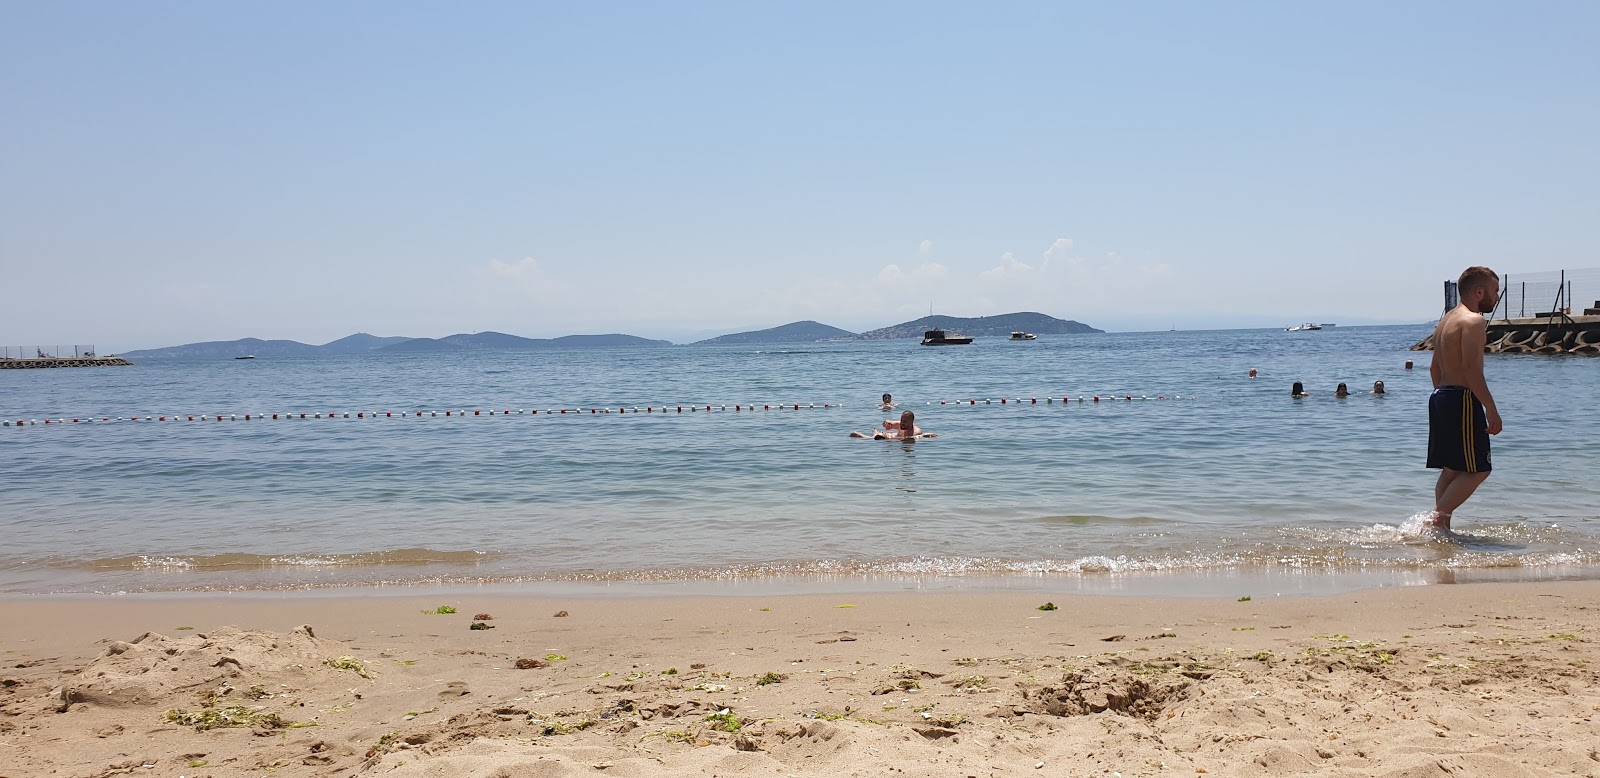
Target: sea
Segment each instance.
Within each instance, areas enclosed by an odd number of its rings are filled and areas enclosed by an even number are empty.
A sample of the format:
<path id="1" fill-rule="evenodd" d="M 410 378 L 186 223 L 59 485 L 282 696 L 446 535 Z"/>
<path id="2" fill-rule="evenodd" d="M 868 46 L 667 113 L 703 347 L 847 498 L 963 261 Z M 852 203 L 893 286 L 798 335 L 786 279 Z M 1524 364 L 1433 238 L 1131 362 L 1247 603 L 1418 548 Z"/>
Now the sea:
<path id="1" fill-rule="evenodd" d="M 915 340 L 764 345 L 381 354 L 240 360 L 143 359 L 131 367 L 0 372 L 0 597 L 383 591 L 740 592 L 990 588 L 1118 594 L 1263 596 L 1475 581 L 1589 578 L 1600 572 L 1600 359 L 1578 356 L 1486 355 L 1486 374 L 1505 422 L 1493 445 L 1493 473 L 1443 537 L 1417 533 L 1417 515 L 1430 509 L 1436 472 L 1425 469 L 1429 352 L 1409 352 L 1428 326 L 1057 335 L 1023 343 L 982 336 L 969 346 L 922 347 Z M 935 437 L 906 442 L 849 438 L 905 411 Z M 889 413 L 876 406 L 887 391 L 900 407 Z M 1290 398 L 1296 380 L 1313 396 Z"/>

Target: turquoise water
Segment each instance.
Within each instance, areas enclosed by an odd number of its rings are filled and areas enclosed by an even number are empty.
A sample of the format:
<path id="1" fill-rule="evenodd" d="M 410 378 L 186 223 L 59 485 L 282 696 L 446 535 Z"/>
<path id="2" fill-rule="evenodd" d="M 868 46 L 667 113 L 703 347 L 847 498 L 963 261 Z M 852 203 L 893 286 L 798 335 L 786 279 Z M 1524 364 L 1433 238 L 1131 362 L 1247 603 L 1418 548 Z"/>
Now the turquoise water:
<path id="1" fill-rule="evenodd" d="M 1431 507 L 1434 473 L 1424 469 L 1428 354 L 1405 351 L 1426 327 L 1339 328 L 1299 334 L 1272 330 L 1049 336 L 1025 344 L 985 337 L 970 347 L 920 348 L 916 341 L 206 361 L 146 361 L 129 368 L 0 371 L 0 419 L 70 419 L 66 424 L 0 427 L 0 593 L 183 591 L 497 581 L 588 581 L 1043 576 L 1087 582 L 1261 573 L 1376 575 L 1401 582 L 1479 571 L 1535 577 L 1586 575 L 1600 566 L 1600 488 L 1588 471 L 1600 458 L 1600 358 L 1490 355 L 1486 369 L 1506 424 L 1493 446 L 1495 473 L 1456 518 L 1456 539 L 1421 542 L 1400 531 L 1408 517 Z M 940 438 L 907 443 L 847 439 L 886 418 L 873 404 L 887 390 Z M 238 415 L 239 421 L 70 422 L 71 418 Z M 1288 386 L 1299 379 L 1315 397 L 1291 401 Z M 1335 400 L 1341 380 L 1361 394 Z M 1381 378 L 1389 395 L 1365 394 Z"/>

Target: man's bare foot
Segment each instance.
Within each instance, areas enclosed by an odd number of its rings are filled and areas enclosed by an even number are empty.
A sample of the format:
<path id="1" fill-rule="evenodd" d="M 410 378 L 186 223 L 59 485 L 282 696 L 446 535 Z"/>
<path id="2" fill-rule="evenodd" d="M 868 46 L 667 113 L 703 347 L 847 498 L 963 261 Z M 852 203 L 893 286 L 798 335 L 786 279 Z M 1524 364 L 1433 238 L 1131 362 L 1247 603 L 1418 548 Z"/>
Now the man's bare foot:
<path id="1" fill-rule="evenodd" d="M 1446 531 L 1450 531 L 1452 515 L 1447 513 L 1442 513 L 1438 511 L 1431 511 L 1427 519 L 1423 521 L 1421 526 L 1426 529 L 1434 529 Z"/>

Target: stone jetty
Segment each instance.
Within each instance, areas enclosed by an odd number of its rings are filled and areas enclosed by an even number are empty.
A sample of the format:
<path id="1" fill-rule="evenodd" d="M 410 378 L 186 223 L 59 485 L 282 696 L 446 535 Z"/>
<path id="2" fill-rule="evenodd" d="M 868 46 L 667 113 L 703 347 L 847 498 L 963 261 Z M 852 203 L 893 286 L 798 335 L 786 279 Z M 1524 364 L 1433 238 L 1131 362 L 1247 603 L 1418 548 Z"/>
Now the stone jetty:
<path id="1" fill-rule="evenodd" d="M 0 369 L 32 369 L 86 367 L 119 366 L 128 366 L 134 364 L 126 359 L 115 356 L 106 357 L 49 357 L 27 358 L 0 358 Z"/>
<path id="2" fill-rule="evenodd" d="M 1487 325 L 1486 353 L 1578 354 L 1600 355 L 1600 312 L 1598 308 L 1586 310 L 1586 315 L 1574 316 L 1559 315 L 1492 320 Z M 1432 333 L 1411 347 L 1413 351 L 1433 350 L 1433 337 Z"/>

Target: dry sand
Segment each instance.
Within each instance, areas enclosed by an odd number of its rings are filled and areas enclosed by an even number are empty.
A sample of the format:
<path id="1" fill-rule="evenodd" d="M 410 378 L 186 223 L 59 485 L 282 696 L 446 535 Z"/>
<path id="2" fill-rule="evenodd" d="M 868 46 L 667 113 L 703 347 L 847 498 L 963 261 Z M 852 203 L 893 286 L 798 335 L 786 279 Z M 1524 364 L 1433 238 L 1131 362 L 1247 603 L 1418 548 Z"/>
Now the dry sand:
<path id="1" fill-rule="evenodd" d="M 554 598 L 505 595 L 144 598 L 0 601 L 0 776 L 658 776 L 662 775 L 1193 776 L 1600 776 L 1600 582 L 1431 586 L 1312 598 L 1180 599 L 1056 596 L 1057 611 L 1039 611 L 1047 596 L 1012 593 L 898 593 L 785 596 Z M 479 612 L 494 629 L 469 629 Z M 423 614 L 444 603 L 456 614 Z"/>

